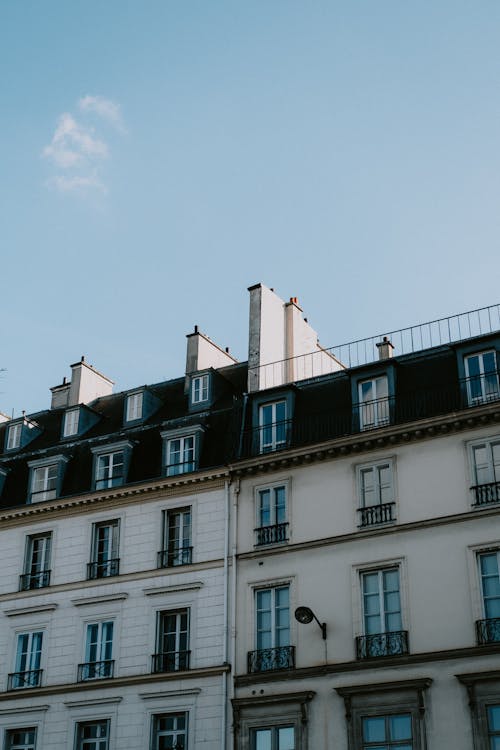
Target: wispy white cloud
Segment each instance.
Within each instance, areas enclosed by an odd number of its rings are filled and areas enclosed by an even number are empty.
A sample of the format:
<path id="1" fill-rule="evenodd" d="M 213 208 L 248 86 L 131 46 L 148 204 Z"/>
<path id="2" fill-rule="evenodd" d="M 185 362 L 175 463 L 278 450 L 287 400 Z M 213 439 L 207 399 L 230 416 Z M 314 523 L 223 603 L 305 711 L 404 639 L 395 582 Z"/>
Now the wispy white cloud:
<path id="1" fill-rule="evenodd" d="M 78 106 L 81 111 L 85 113 L 93 113 L 112 124 L 115 128 L 121 132 L 125 132 L 125 128 L 119 104 L 113 101 L 100 96 L 95 96 L 87 95 L 79 99 Z"/>
<path id="2" fill-rule="evenodd" d="M 77 118 L 69 112 L 64 112 L 58 119 L 56 127 L 50 143 L 43 148 L 42 156 L 59 169 L 64 170 L 65 174 L 57 174 L 46 180 L 46 185 L 63 193 L 83 193 L 92 190 L 107 193 L 107 187 L 102 178 L 104 161 L 109 157 L 109 147 L 92 126 L 85 122 L 89 115 L 96 115 L 111 125 L 122 134 L 126 132 L 119 104 L 100 96 L 85 95 L 78 100 L 77 105 L 80 113 Z"/>

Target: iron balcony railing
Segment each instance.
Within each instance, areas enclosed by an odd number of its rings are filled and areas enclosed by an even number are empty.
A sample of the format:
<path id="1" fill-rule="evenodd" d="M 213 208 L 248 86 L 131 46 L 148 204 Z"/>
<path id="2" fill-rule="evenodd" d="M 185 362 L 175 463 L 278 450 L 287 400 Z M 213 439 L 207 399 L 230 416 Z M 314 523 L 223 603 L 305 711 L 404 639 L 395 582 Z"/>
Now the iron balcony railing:
<path id="1" fill-rule="evenodd" d="M 38 669 L 39 670 L 34 670 L 12 673 L 8 674 L 8 682 L 7 689 L 10 690 L 28 688 L 38 687 L 41 685 L 42 671 L 44 670 Z"/>
<path id="2" fill-rule="evenodd" d="M 356 637 L 356 659 L 365 659 L 408 654 L 408 631 L 395 631 Z"/>
<path id="3" fill-rule="evenodd" d="M 46 570 L 35 573 L 27 573 L 20 575 L 20 591 L 42 588 L 50 585 L 50 580 L 51 570 Z"/>
<path id="4" fill-rule="evenodd" d="M 78 665 L 77 682 L 98 679 L 112 678 L 114 671 L 114 660 L 105 660 L 101 661 L 83 663 Z"/>
<path id="5" fill-rule="evenodd" d="M 87 576 L 88 580 L 92 580 L 97 579 L 114 576 L 119 574 L 119 568 L 120 558 L 115 558 L 101 562 L 91 562 L 87 564 Z"/>
<path id="6" fill-rule="evenodd" d="M 248 652 L 247 663 L 248 673 L 254 673 L 268 671 L 273 671 L 287 669 L 291 669 L 295 667 L 295 646 L 282 646 L 277 647 L 252 651 Z"/>
<path id="7" fill-rule="evenodd" d="M 391 502 L 387 503 L 382 503 L 374 506 L 370 506 L 358 509 L 360 516 L 360 521 L 359 526 L 364 527 L 377 525 L 392 522 L 395 520 L 394 515 L 395 502 Z"/>
<path id="8" fill-rule="evenodd" d="M 374 336 L 327 348 L 319 347 L 314 351 L 283 360 L 253 366 L 249 368 L 250 376 L 258 376 L 260 390 L 320 376 L 346 368 L 353 368 L 379 360 L 379 345 L 388 340 L 392 345 L 397 356 L 413 353 L 437 346 L 450 344 L 495 332 L 500 329 L 500 303 L 456 315 L 397 330 L 384 332 Z"/>
<path id="9" fill-rule="evenodd" d="M 193 547 L 180 546 L 178 547 L 171 547 L 165 550 L 160 550 L 158 553 L 158 567 L 162 568 L 192 564 L 192 555 Z"/>
<path id="10" fill-rule="evenodd" d="M 191 651 L 187 650 L 186 651 L 168 652 L 156 654 L 152 655 L 152 673 L 162 673 L 188 670 L 190 667 L 190 657 Z"/>
<path id="11" fill-rule="evenodd" d="M 351 435 L 369 432 L 373 430 L 439 416 L 500 401 L 500 372 L 496 371 L 487 375 L 490 379 L 488 389 L 483 382 L 481 394 L 479 392 L 478 377 L 468 378 L 440 384 L 432 387 L 385 397 L 381 399 L 350 404 L 343 408 L 326 408 L 315 413 L 306 414 L 282 421 L 274 425 L 258 426 L 243 431 L 239 445 L 239 457 L 242 458 L 270 453 Z M 283 436 L 279 441 L 268 443 L 263 439 L 264 432 L 275 427 L 274 433 Z M 498 385 L 493 386 L 492 375 Z"/>
<path id="12" fill-rule="evenodd" d="M 500 618 L 491 618 L 487 619 L 476 621 L 476 627 L 477 641 L 478 645 L 481 645 L 500 642 Z"/>
<path id="13" fill-rule="evenodd" d="M 255 535 L 256 539 L 255 546 L 275 544 L 288 541 L 288 522 L 283 522 L 277 524 L 255 528 Z"/>
<path id="14" fill-rule="evenodd" d="M 481 506 L 500 502 L 500 482 L 493 482 L 487 484 L 477 485 L 470 488 L 474 492 L 475 501 L 472 505 Z"/>

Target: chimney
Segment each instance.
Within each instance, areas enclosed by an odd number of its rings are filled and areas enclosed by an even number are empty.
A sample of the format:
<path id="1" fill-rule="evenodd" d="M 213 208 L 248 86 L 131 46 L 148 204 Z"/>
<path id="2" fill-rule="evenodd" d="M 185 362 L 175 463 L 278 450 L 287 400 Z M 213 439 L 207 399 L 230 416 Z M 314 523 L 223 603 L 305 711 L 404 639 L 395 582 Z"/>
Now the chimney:
<path id="1" fill-rule="evenodd" d="M 65 408 L 76 405 L 89 403 L 103 396 L 111 395 L 114 382 L 96 370 L 93 366 L 86 363 L 83 355 L 80 361 L 70 366 L 72 371 L 71 381 L 68 383 L 65 377 L 63 383 L 50 389 L 52 393 L 52 397 L 51 408 Z"/>
<path id="2" fill-rule="evenodd" d="M 237 363 L 237 361 L 229 352 L 229 346 L 224 349 L 216 344 L 207 336 L 199 331 L 199 327 L 195 324 L 193 333 L 187 335 L 186 369 L 185 390 L 187 393 L 189 389 L 189 377 L 192 373 L 211 368 L 216 369 Z"/>
<path id="3" fill-rule="evenodd" d="M 383 360 L 388 359 L 393 357 L 394 347 L 388 337 L 384 335 L 382 342 L 376 343 L 379 353 L 379 360 Z"/>
<path id="4" fill-rule="evenodd" d="M 4 423 L 5 422 L 10 421 L 10 417 L 2 412 L 0 412 L 0 423 Z"/>

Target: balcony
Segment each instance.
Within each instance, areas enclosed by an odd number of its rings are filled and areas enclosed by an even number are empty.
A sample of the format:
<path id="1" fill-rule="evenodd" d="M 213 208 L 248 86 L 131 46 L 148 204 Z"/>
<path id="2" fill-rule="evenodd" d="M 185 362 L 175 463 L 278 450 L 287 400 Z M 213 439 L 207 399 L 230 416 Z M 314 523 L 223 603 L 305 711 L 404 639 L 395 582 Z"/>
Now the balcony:
<path id="1" fill-rule="evenodd" d="M 360 516 L 360 520 L 359 527 L 361 528 L 389 523 L 395 521 L 394 513 L 395 503 L 393 502 L 386 503 L 382 503 L 374 506 L 370 506 L 358 509 Z"/>
<path id="2" fill-rule="evenodd" d="M 500 502 L 500 482 L 494 482 L 486 484 L 472 486 L 471 489 L 474 494 L 475 500 L 473 504 L 475 506 L 483 506 Z"/>
<path id="3" fill-rule="evenodd" d="M 39 670 L 23 671 L 24 672 L 10 673 L 8 676 L 7 690 L 23 689 L 37 687 L 41 686 L 42 671 L 44 670 L 38 669 Z"/>
<path id="4" fill-rule="evenodd" d="M 500 618 L 490 618 L 487 619 L 476 621 L 476 627 L 477 641 L 478 645 L 483 645 L 493 643 L 500 643 Z"/>
<path id="5" fill-rule="evenodd" d="M 356 638 L 356 656 L 357 660 L 408 654 L 409 650 L 408 645 L 408 631 L 395 631 L 370 635 L 360 636 Z"/>
<path id="6" fill-rule="evenodd" d="M 267 671 L 274 671 L 287 669 L 291 669 L 295 667 L 295 646 L 282 646 L 273 648 L 259 650 L 248 652 L 247 661 L 247 671 L 250 673 L 255 673 Z"/>
<path id="7" fill-rule="evenodd" d="M 79 682 L 98 679 L 112 678 L 114 671 L 114 660 L 106 660 L 100 661 L 83 663 L 78 665 L 77 681 Z"/>
<path id="8" fill-rule="evenodd" d="M 282 523 L 260 527 L 255 529 L 255 535 L 256 537 L 255 546 L 268 545 L 282 543 L 288 541 L 288 522 L 284 522 Z"/>
<path id="9" fill-rule="evenodd" d="M 87 580 L 93 580 L 114 576 L 119 574 L 119 568 L 120 558 L 115 558 L 101 562 L 90 562 L 87 566 Z"/>
<path id="10" fill-rule="evenodd" d="M 182 671 L 190 669 L 190 657 L 191 651 L 168 652 L 156 654 L 152 655 L 152 673 L 160 673 Z"/>
<path id="11" fill-rule="evenodd" d="M 24 591 L 46 587 L 50 585 L 50 580 L 51 570 L 46 570 L 35 573 L 27 573 L 20 575 L 20 581 L 19 590 Z"/>
<path id="12" fill-rule="evenodd" d="M 164 568 L 192 564 L 192 556 L 193 546 L 179 546 L 177 547 L 170 547 L 169 549 L 158 551 L 158 562 L 157 564 L 158 568 Z"/>

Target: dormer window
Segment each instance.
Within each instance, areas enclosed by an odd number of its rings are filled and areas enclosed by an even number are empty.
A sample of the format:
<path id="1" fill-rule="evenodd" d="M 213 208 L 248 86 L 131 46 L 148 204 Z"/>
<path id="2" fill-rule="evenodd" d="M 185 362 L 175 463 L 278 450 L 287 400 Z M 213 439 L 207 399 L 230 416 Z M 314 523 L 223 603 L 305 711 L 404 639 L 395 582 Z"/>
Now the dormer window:
<path id="1" fill-rule="evenodd" d="M 8 430 L 7 443 L 6 450 L 13 450 L 19 448 L 21 444 L 21 437 L 23 422 L 19 422 L 9 426 Z"/>
<path id="2" fill-rule="evenodd" d="M 196 425 L 189 428 L 183 428 L 162 432 L 161 435 L 165 442 L 165 472 L 166 476 L 174 476 L 197 470 L 199 465 L 199 460 L 201 449 L 201 437 L 204 429 L 200 425 Z"/>
<path id="3" fill-rule="evenodd" d="M 143 391 L 131 394 L 127 397 L 126 412 L 126 421 L 129 422 L 138 420 L 142 419 L 143 413 Z"/>
<path id="4" fill-rule="evenodd" d="M 29 462 L 30 471 L 29 502 L 40 502 L 54 499 L 60 496 L 64 469 L 68 459 L 63 456 L 60 455 Z"/>
<path id="5" fill-rule="evenodd" d="M 20 420 L 18 420 L 9 424 L 6 431 L 5 444 L 5 450 L 8 451 L 14 450 L 25 447 L 29 443 L 42 432 L 36 423 L 25 417 Z"/>
<path id="6" fill-rule="evenodd" d="M 67 411 L 64 416 L 63 437 L 73 436 L 78 434 L 79 426 L 79 421 L 80 409 L 76 408 Z"/>
<path id="7" fill-rule="evenodd" d="M 488 350 L 470 355 L 465 358 L 465 365 L 467 389 L 468 404 L 472 406 L 498 400 L 500 392 L 496 358 L 496 352 L 493 350 Z"/>
<path id="8" fill-rule="evenodd" d="M 205 372 L 205 374 L 193 377 L 191 383 L 191 398 L 192 404 L 199 404 L 208 401 L 209 397 L 209 374 Z"/>
<path id="9" fill-rule="evenodd" d="M 133 446 L 131 442 L 127 441 L 103 446 L 95 447 L 91 449 L 94 456 L 94 490 L 103 490 L 123 485 L 127 478 L 129 463 Z"/>

